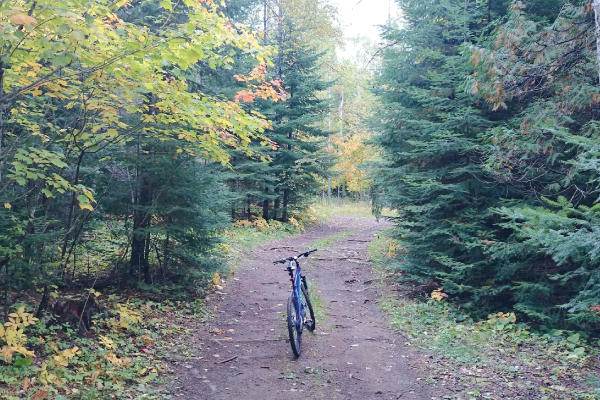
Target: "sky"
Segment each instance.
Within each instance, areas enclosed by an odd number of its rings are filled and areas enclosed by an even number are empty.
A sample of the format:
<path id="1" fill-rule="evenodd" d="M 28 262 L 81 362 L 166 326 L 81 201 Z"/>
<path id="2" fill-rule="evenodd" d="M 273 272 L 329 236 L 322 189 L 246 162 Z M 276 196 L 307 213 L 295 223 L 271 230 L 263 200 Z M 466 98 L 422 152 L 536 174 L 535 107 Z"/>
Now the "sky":
<path id="1" fill-rule="evenodd" d="M 386 23 L 391 12 L 392 19 L 397 18 L 398 14 L 397 7 L 394 0 L 336 0 L 342 24 L 344 28 L 344 36 L 348 39 L 359 35 L 366 36 L 375 44 L 379 43 L 379 31 L 376 25 L 382 25 Z M 342 56 L 346 57 L 355 52 L 349 43 Z"/>

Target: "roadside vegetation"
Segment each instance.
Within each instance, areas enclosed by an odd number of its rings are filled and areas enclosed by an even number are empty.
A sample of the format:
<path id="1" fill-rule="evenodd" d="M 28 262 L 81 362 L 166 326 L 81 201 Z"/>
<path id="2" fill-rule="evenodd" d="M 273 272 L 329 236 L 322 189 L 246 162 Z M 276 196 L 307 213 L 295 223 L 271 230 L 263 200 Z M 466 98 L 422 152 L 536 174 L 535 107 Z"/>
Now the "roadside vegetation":
<path id="1" fill-rule="evenodd" d="M 186 339 L 192 332 L 191 326 L 199 322 L 205 322 L 215 317 L 215 311 L 207 308 L 206 303 L 235 273 L 241 254 L 267 241 L 300 233 L 317 219 L 313 216 L 303 220 L 300 216 L 289 223 L 267 223 L 261 219 L 236 224 L 222 232 L 227 240 L 220 246 L 221 256 L 230 261 L 211 276 L 198 283 L 194 291 L 180 285 L 166 285 L 159 288 L 137 288 L 89 290 L 84 303 L 86 312 L 82 313 L 78 294 L 51 287 L 50 298 L 57 299 L 60 309 L 53 309 L 59 315 L 40 319 L 34 318 L 33 298 L 24 296 L 22 301 L 15 304 L 7 322 L 0 324 L 0 362 L 0 397 L 4 399 L 93 399 L 116 398 L 122 399 L 161 398 L 160 383 L 173 378 L 169 366 L 175 362 L 199 355 L 202 349 L 186 346 Z M 323 318 L 317 295 L 315 305 L 319 318 Z"/>
<path id="2" fill-rule="evenodd" d="M 381 233 L 369 245 L 369 256 L 386 289 L 380 302 L 393 328 L 406 338 L 405 345 L 425 350 L 429 355 L 426 366 L 429 377 L 428 384 L 441 385 L 455 392 L 452 399 L 574 399 L 585 400 L 600 399 L 600 343 L 591 342 L 585 332 L 554 329 L 539 327 L 534 328 L 518 320 L 515 314 L 507 307 L 506 311 L 488 315 L 486 319 L 475 322 L 461 306 L 451 302 L 452 298 L 436 282 L 419 283 L 398 270 L 395 265 L 398 254 L 405 250 L 392 236 L 390 230 Z"/>

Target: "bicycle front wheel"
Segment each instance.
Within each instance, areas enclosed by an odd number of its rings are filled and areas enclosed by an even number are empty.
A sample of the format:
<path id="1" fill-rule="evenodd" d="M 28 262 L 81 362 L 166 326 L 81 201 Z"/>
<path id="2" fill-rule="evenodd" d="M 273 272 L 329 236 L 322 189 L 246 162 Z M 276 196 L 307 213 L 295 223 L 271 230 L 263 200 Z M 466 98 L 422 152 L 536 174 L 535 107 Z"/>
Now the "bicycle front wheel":
<path id="1" fill-rule="evenodd" d="M 290 341 L 291 346 L 295 357 L 299 357 L 301 353 L 301 331 L 302 321 L 299 320 L 299 314 L 297 308 L 297 304 L 292 295 L 288 298 L 287 313 L 287 322 Z"/>

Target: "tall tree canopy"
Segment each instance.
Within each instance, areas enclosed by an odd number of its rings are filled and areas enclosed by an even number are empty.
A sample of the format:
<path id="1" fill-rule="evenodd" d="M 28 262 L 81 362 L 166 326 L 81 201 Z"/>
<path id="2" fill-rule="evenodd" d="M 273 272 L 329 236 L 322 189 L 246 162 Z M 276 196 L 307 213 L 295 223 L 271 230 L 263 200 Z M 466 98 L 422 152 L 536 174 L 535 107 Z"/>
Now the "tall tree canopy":
<path id="1" fill-rule="evenodd" d="M 25 284 L 82 279 L 81 272 L 86 270 L 85 281 L 103 270 L 113 275 L 126 269 L 131 276 L 139 275 L 151 283 L 159 269 L 152 272 L 150 264 L 160 266 L 164 278 L 177 257 L 198 258 L 214 247 L 213 230 L 228 220 L 217 216 L 221 209 L 211 208 L 214 218 L 207 215 L 208 195 L 197 197 L 199 192 L 219 196 L 219 186 L 204 163 L 228 162 L 230 148 L 247 148 L 252 139 L 264 140 L 262 134 L 270 125 L 266 118 L 235 100 L 203 89 L 199 72 L 203 69 L 230 70 L 236 54 L 244 54 L 249 69 L 237 76 L 244 94 L 279 100 L 283 95 L 278 84 L 265 82 L 265 70 L 273 50 L 263 47 L 249 30 L 226 19 L 212 1 L 120 1 L 96 0 L 84 3 L 68 0 L 0 2 L 0 205 L 0 267 L 6 292 Z M 103 253 L 103 262 L 90 265 L 89 251 Z M 121 268 L 128 257 L 129 268 Z"/>

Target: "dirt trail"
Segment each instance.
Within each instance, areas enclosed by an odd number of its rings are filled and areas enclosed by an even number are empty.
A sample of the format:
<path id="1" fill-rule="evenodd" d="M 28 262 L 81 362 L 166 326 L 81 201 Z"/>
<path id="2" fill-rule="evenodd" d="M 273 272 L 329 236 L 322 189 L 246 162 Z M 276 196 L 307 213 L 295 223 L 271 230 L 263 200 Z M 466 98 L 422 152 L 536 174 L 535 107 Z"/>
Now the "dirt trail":
<path id="1" fill-rule="evenodd" d="M 404 338 L 390 330 L 377 305 L 378 287 L 366 257 L 367 244 L 384 225 L 369 218 L 337 217 L 301 235 L 266 244 L 249 254 L 241 269 L 226 283 L 221 300 L 215 302 L 219 307 L 219 318 L 206 326 L 200 326 L 190 342 L 190 346 L 203 346 L 202 356 L 179 364 L 176 374 L 178 378 L 174 395 L 181 399 L 410 399 L 432 399 L 431 388 L 417 372 L 423 356 L 406 347 Z M 271 260 L 307 250 L 315 240 L 351 230 L 352 235 L 331 243 L 304 261 L 303 266 L 311 292 L 320 298 L 316 308 L 325 314 L 324 318 L 317 316 L 317 328 L 313 334 L 306 331 L 303 335 L 303 351 L 300 359 L 294 359 L 287 337 L 285 318 L 285 306 L 290 289 L 289 277 L 281 265 L 272 265 Z"/>

